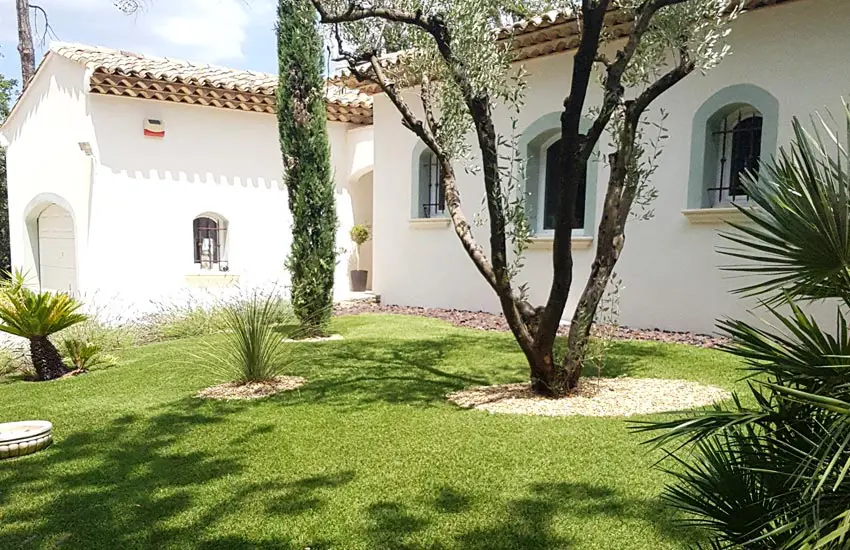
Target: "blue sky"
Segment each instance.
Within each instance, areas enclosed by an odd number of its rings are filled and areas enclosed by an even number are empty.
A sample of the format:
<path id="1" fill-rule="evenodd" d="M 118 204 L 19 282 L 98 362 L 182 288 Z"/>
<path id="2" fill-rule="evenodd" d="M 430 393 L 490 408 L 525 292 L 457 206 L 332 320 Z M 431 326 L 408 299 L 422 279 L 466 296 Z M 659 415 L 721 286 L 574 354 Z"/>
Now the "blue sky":
<path id="1" fill-rule="evenodd" d="M 48 13 L 51 25 L 59 40 L 123 49 L 139 53 L 186 59 L 238 68 L 276 73 L 276 61 L 274 27 L 276 2 L 272 0 L 147 0 L 145 10 L 133 16 L 124 15 L 113 6 L 113 0 L 39 0 L 32 2 L 43 6 Z M 15 11 L 15 0 L 0 0 L 0 73 L 20 80 Z M 41 58 L 48 44 L 37 46 L 37 62 Z M 42 30 L 42 17 L 37 18 L 38 31 Z"/>

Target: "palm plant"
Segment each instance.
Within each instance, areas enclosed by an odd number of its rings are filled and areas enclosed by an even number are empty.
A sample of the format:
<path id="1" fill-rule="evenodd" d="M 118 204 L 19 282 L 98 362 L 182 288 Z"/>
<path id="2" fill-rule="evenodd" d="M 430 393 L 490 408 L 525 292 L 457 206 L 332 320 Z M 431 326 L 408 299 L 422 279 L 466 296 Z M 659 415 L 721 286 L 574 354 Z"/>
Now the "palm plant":
<path id="1" fill-rule="evenodd" d="M 759 275 L 758 281 L 737 291 L 749 295 L 766 295 L 771 302 L 782 301 L 787 294 L 793 298 L 810 299 L 838 298 L 850 306 L 850 213 L 847 206 L 850 199 L 850 157 L 844 144 L 823 119 L 817 119 L 826 137 L 819 132 L 808 133 L 796 117 L 792 122 L 795 138 L 790 150 L 781 150 L 776 160 L 761 167 L 763 175 L 758 182 L 750 181 L 745 184 L 750 199 L 758 208 L 741 209 L 751 224 L 731 224 L 738 232 L 723 235 L 727 240 L 744 248 L 724 247 L 721 252 L 746 262 L 726 268 L 740 272 Z M 847 133 L 850 138 L 850 106 L 844 105 Z"/>
<path id="2" fill-rule="evenodd" d="M 48 337 L 53 334 L 85 320 L 86 316 L 76 312 L 82 304 L 72 297 L 62 293 L 36 292 L 24 286 L 22 274 L 16 273 L 5 286 L 0 301 L 0 331 L 28 339 L 33 364 L 38 380 L 49 380 L 57 378 L 68 372 L 58 351 Z"/>
<path id="3" fill-rule="evenodd" d="M 86 371 L 97 366 L 107 366 L 112 364 L 112 359 L 102 354 L 102 348 L 98 345 L 94 343 L 75 338 L 66 338 L 61 341 L 61 346 L 67 359 L 73 368 L 78 371 Z"/>
<path id="4" fill-rule="evenodd" d="M 745 295 L 760 296 L 773 323 L 762 329 L 742 321 L 726 320 L 719 324 L 732 340 L 725 350 L 743 359 L 752 378 L 749 385 L 753 406 L 745 406 L 737 394 L 731 404 L 672 420 L 637 424 L 635 430 L 663 432 L 650 441 L 658 445 L 676 444 L 669 454 L 679 467 L 667 469 L 676 479 L 663 496 L 669 504 L 687 513 L 687 522 L 707 530 L 710 548 L 796 549 L 801 548 L 847 548 L 850 543 L 850 340 L 844 308 L 850 304 L 850 158 L 842 142 L 821 118 L 816 121 L 823 130 L 809 133 L 796 118 L 793 122 L 795 141 L 770 164 L 762 167 L 759 181 L 752 177 L 744 184 L 755 208 L 741 209 L 750 223 L 733 224 L 737 232 L 724 235 L 734 246 L 720 251 L 743 262 L 729 269 L 757 275 L 760 279 L 738 290 Z M 797 302 L 837 298 L 836 324 L 829 331 L 804 311 Z M 850 109 L 845 105 L 845 116 L 850 140 Z M 782 303 L 791 311 L 779 310 Z"/>

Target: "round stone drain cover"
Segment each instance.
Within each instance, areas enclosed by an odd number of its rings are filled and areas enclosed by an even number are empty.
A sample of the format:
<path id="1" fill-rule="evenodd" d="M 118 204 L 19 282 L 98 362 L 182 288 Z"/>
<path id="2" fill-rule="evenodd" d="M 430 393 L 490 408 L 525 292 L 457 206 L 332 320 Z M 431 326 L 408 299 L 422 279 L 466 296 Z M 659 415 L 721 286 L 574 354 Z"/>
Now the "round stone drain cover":
<path id="1" fill-rule="evenodd" d="M 47 447 L 52 443 L 52 424 L 47 421 L 33 420 L 35 421 L 27 421 L 4 423 L 0 423 L 0 459 L 18 457 L 34 453 Z"/>

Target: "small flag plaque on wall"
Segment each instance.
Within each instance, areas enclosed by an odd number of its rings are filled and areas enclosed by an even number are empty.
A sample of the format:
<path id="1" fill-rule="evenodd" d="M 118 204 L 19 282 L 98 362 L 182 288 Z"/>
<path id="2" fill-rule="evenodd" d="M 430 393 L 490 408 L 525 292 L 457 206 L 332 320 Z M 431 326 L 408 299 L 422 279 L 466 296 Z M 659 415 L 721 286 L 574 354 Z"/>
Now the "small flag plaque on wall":
<path id="1" fill-rule="evenodd" d="M 147 118 L 144 123 L 144 136 L 148 137 L 159 138 L 165 138 L 165 131 L 163 122 L 159 119 Z"/>

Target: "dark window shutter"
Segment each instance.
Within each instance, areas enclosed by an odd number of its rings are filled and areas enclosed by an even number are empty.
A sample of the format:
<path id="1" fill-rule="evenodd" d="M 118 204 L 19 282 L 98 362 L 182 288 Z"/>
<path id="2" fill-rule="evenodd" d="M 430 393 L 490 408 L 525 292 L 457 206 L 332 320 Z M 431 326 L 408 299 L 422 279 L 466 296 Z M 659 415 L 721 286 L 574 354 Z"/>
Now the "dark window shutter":
<path id="1" fill-rule="evenodd" d="M 560 177 L 560 162 L 562 151 L 562 141 L 560 140 L 548 147 L 546 158 L 546 168 L 544 198 L 543 225 L 543 230 L 551 230 L 555 228 L 559 201 L 558 184 Z M 587 191 L 586 174 L 577 192 L 574 215 L 576 224 L 572 227 L 578 229 L 583 228 L 585 223 L 585 206 Z"/>
<path id="2" fill-rule="evenodd" d="M 745 195 L 742 179 L 748 171 L 757 175 L 761 151 L 761 143 L 763 119 L 757 115 L 737 122 L 733 129 L 731 160 L 731 175 L 730 196 Z"/>
<path id="3" fill-rule="evenodd" d="M 193 231 L 194 253 L 194 263 L 199 264 L 201 261 L 201 242 L 200 231 L 201 219 L 195 219 L 193 222 Z"/>

